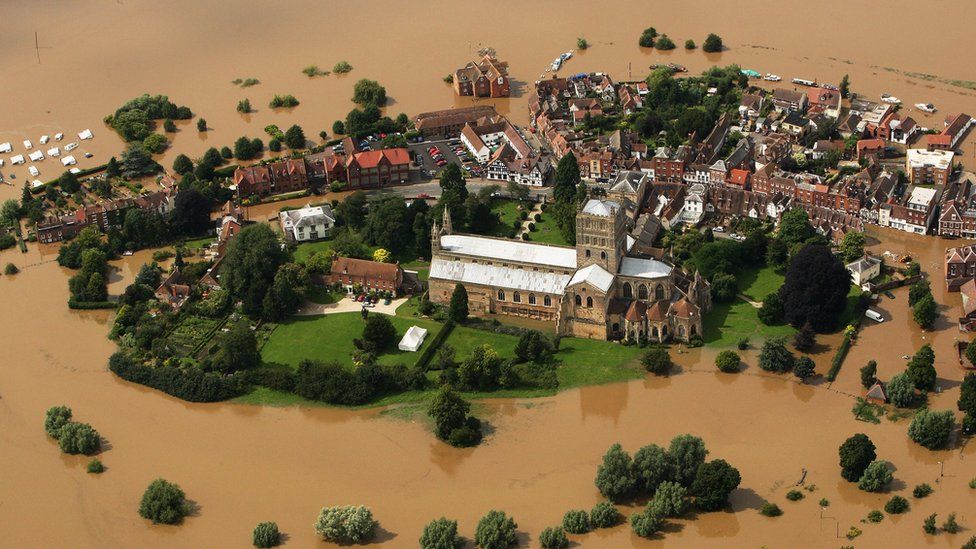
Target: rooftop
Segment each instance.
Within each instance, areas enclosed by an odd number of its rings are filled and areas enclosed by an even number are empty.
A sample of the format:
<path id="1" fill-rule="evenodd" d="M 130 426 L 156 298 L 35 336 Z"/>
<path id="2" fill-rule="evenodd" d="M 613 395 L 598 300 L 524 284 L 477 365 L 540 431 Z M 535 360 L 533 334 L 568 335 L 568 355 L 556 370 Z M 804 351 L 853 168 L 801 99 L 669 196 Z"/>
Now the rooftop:
<path id="1" fill-rule="evenodd" d="M 667 276 L 672 272 L 672 267 L 665 263 L 654 259 L 646 259 L 630 257 L 624 257 L 620 264 L 619 275 L 640 278 L 658 278 Z"/>
<path id="2" fill-rule="evenodd" d="M 570 275 L 527 270 L 523 268 L 453 261 L 435 258 L 431 264 L 429 275 L 430 278 L 519 290 L 559 295 L 563 294 L 566 286 L 570 279 Z"/>
<path id="3" fill-rule="evenodd" d="M 930 151 L 923 149 L 907 149 L 907 161 L 910 168 L 934 167 L 938 169 L 950 169 L 954 153 L 951 151 L 938 150 Z"/>
<path id="4" fill-rule="evenodd" d="M 612 285 L 614 280 L 614 275 L 610 273 L 600 266 L 595 264 L 592 264 L 577 271 L 569 282 L 569 286 L 584 282 L 604 292 L 608 291 Z"/>
<path id="5" fill-rule="evenodd" d="M 576 270 L 577 266 L 576 248 L 571 248 L 524 242 L 513 240 L 455 234 L 441 236 L 441 248 L 447 252 L 480 257 L 502 261 L 509 261 Z"/>

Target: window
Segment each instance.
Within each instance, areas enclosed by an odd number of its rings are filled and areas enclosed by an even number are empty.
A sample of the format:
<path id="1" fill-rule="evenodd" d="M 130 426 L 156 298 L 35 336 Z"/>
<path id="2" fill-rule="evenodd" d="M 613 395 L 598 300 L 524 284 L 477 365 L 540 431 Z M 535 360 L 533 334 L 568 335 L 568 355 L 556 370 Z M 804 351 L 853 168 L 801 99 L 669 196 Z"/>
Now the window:
<path id="1" fill-rule="evenodd" d="M 498 290 L 497 295 L 497 299 L 500 301 L 504 301 L 505 299 L 505 295 L 504 291 L 500 290 Z"/>
<path id="2" fill-rule="evenodd" d="M 588 296 L 586 300 L 586 305 L 589 309 L 590 308 L 593 306 L 593 298 Z"/>
<path id="3" fill-rule="evenodd" d="M 546 295 L 543 300 L 544 306 L 549 307 L 551 307 L 552 303 L 551 298 L 550 296 Z"/>
<path id="4" fill-rule="evenodd" d="M 604 261 L 607 259 L 607 254 L 605 251 L 601 251 L 601 260 L 605 260 Z"/>
<path id="5" fill-rule="evenodd" d="M 629 299 L 633 298 L 633 292 L 631 284 L 628 282 L 624 282 L 622 289 L 623 297 Z"/>
<path id="6" fill-rule="evenodd" d="M 655 299 L 657 300 L 661 300 L 665 298 L 665 293 L 663 285 L 659 284 L 658 284 L 655 290 Z"/>
<path id="7" fill-rule="evenodd" d="M 577 306 L 581 306 L 582 300 L 581 302 L 581 297 L 580 295 L 576 295 L 575 298 L 575 305 Z"/>
<path id="8" fill-rule="evenodd" d="M 648 289 L 646 285 L 642 283 L 638 287 L 638 299 L 643 300 L 649 299 L 648 298 Z"/>
<path id="9" fill-rule="evenodd" d="M 585 252 L 585 257 L 588 258 L 591 256 L 591 253 L 589 249 L 586 249 Z"/>
<path id="10" fill-rule="evenodd" d="M 536 303 L 536 296 L 533 294 L 529 294 L 528 301 L 529 304 L 531 305 L 535 305 Z"/>
<path id="11" fill-rule="evenodd" d="M 516 291 L 516 292 L 513 293 L 513 300 L 515 303 L 519 303 L 521 302 L 521 298 L 520 293 Z"/>

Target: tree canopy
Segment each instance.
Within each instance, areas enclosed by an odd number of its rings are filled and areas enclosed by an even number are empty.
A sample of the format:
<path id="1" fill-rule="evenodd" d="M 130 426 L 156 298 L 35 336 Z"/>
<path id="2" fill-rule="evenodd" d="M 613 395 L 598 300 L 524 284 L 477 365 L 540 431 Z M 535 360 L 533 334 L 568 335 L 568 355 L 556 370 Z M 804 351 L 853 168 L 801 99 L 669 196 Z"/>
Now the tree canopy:
<path id="1" fill-rule="evenodd" d="M 807 323 L 816 331 L 821 332 L 827 331 L 835 327 L 838 317 L 845 309 L 851 283 L 850 274 L 840 260 L 825 246 L 811 244 L 803 247 L 793 258 L 787 271 L 784 283 L 779 290 L 778 294 L 782 302 L 785 319 L 793 326 L 800 327 Z"/>

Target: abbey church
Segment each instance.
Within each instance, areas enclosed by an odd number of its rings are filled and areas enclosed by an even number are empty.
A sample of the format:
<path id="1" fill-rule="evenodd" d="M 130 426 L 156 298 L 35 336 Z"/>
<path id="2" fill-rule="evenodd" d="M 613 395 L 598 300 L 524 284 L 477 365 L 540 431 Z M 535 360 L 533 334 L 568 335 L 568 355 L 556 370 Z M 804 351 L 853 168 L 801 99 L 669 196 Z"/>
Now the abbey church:
<path id="1" fill-rule="evenodd" d="M 697 274 L 688 275 L 665 260 L 657 259 L 637 244 L 640 232 L 639 223 L 618 200 L 590 199 L 581 208 L 576 218 L 577 247 L 566 247 L 475 235 L 454 233 L 449 214 L 446 210 L 440 224 L 435 223 L 432 232 L 432 259 L 429 277 L 429 297 L 435 303 L 448 304 L 456 284 L 461 283 L 468 293 L 470 314 L 494 314 L 523 317 L 555 323 L 557 334 L 595 339 L 627 339 L 638 342 L 689 341 L 702 335 L 702 315 L 712 307 L 709 284 Z"/>

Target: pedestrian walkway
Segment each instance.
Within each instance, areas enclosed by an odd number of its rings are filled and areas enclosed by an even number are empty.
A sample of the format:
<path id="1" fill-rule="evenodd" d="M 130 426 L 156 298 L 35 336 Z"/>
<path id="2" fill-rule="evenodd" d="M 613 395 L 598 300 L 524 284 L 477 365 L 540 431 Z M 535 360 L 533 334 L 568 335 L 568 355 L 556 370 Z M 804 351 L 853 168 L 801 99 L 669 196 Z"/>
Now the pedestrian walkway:
<path id="1" fill-rule="evenodd" d="M 336 303 L 322 304 L 306 301 L 298 310 L 295 314 L 299 316 L 310 316 L 334 314 L 350 312 L 359 312 L 362 308 L 362 304 L 349 297 L 345 297 Z M 388 305 L 384 304 L 382 300 L 374 306 L 366 308 L 371 312 L 376 312 L 393 316 L 397 308 L 409 299 L 404 297 L 390 301 L 392 302 Z"/>
<path id="2" fill-rule="evenodd" d="M 541 210 L 542 202 L 535 202 L 532 209 L 529 213 L 527 217 L 522 223 L 517 237 L 522 239 L 522 235 L 529 232 L 528 225 L 535 222 L 534 218 L 536 214 L 542 214 L 542 208 Z"/>

